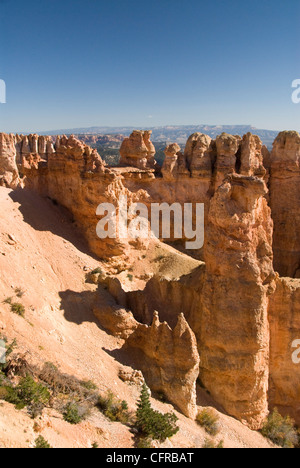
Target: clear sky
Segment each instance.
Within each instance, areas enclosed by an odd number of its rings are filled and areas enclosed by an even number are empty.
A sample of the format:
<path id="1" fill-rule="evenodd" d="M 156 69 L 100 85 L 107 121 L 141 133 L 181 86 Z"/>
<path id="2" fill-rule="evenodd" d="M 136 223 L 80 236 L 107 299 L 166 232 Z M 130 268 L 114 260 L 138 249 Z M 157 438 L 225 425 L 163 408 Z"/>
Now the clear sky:
<path id="1" fill-rule="evenodd" d="M 5 80 L 7 88 L 7 104 L 0 104 L 0 131 L 23 132 L 94 126 L 141 126 L 205 124 L 250 124 L 257 127 L 277 130 L 290 129 L 300 130 L 300 105 L 291 103 L 292 81 L 300 78 L 300 0 L 80 0 L 0 0 L 0 79 Z"/>

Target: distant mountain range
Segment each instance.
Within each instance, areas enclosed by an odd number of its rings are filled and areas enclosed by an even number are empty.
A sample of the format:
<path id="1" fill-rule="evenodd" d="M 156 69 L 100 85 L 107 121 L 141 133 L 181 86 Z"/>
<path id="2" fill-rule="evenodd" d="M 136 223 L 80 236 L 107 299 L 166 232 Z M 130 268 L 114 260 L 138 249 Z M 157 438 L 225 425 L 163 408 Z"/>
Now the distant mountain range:
<path id="1" fill-rule="evenodd" d="M 218 135 L 224 132 L 230 134 L 243 136 L 245 134 L 249 132 L 258 135 L 266 146 L 271 147 L 274 140 L 278 133 L 278 131 L 267 130 L 263 129 L 258 129 L 250 125 L 195 125 L 187 125 L 185 126 L 167 126 L 146 128 L 153 131 L 152 138 L 152 142 L 175 142 L 181 144 L 185 144 L 189 136 L 193 133 L 197 132 L 204 133 L 214 138 Z M 115 134 L 127 136 L 134 130 L 145 129 L 140 127 L 91 127 L 87 128 L 59 129 L 59 130 L 43 132 L 40 134 L 54 135 L 58 134 L 95 135 L 113 135 Z"/>

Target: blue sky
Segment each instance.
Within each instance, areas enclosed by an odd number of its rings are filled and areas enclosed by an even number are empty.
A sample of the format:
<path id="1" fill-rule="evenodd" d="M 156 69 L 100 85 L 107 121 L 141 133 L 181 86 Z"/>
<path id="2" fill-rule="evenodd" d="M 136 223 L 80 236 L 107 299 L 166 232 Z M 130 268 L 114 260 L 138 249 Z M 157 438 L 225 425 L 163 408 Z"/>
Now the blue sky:
<path id="1" fill-rule="evenodd" d="M 0 0 L 0 79 L 5 80 L 7 88 L 7 104 L 0 104 L 0 131 L 25 132 L 89 126 L 140 126 L 204 124 L 251 124 L 259 128 L 300 130 L 300 104 L 296 105 L 291 102 L 291 82 L 300 77 L 300 0 L 212 0 L 208 1 L 196 0 L 84 0 Z"/>

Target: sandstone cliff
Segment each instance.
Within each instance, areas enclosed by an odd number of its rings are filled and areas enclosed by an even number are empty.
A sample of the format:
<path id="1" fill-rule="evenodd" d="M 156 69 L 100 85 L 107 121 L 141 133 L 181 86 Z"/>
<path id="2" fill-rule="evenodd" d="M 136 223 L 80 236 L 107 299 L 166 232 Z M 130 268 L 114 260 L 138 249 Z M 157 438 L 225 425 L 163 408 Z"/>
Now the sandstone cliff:
<path id="1" fill-rule="evenodd" d="M 294 377 L 287 378 L 287 370 L 292 370 L 290 359 L 290 341 L 298 331 L 298 289 L 284 280 L 278 280 L 275 295 L 272 244 L 272 217 L 274 221 L 274 268 L 282 275 L 299 276 L 300 257 L 298 192 L 300 135 L 295 132 L 283 132 L 276 138 L 271 156 L 256 135 L 247 134 L 242 138 L 222 133 L 215 141 L 202 134 L 192 134 L 183 153 L 175 143 L 166 147 L 166 158 L 160 174 L 154 160 L 155 150 L 150 140 L 150 132 L 134 132 L 121 147 L 121 167 L 108 169 L 97 152 L 74 137 L 59 136 L 54 143 L 52 137 L 0 135 L 0 183 L 13 187 L 21 183 L 17 169 L 21 172 L 26 187 L 54 200 L 70 211 L 94 254 L 113 263 L 116 256 L 116 281 L 110 280 L 109 289 L 119 304 L 108 299 L 98 305 L 96 313 L 106 330 L 127 341 L 127 350 L 140 350 L 146 363 L 142 370 L 147 373 L 150 386 L 165 393 L 185 414 L 194 414 L 194 394 L 192 390 L 196 373 L 196 347 L 201 358 L 200 380 L 227 412 L 253 428 L 260 428 L 270 406 L 277 405 L 300 419 L 298 408 L 298 386 Z M 146 279 L 131 282 L 126 277 L 130 267 L 132 281 L 137 270 L 142 270 L 143 257 L 154 251 L 158 240 L 143 241 L 125 238 L 99 239 L 96 233 L 98 204 L 110 202 L 115 204 L 125 194 L 129 203 L 142 201 L 149 208 L 152 203 L 205 203 L 206 240 L 204 250 L 188 253 L 205 260 L 206 265 L 197 263 L 193 269 L 170 275 L 174 262 L 151 279 L 156 260 L 153 255 L 142 273 Z M 183 368 L 184 386 L 176 388 L 176 402 L 170 393 L 175 384 L 175 371 L 179 376 L 184 345 L 189 349 L 189 368 Z M 154 344 L 151 332 L 157 341 L 163 336 L 159 352 L 149 348 L 147 342 Z M 177 361 L 176 368 L 172 368 L 171 359 L 161 358 L 170 348 Z M 153 310 L 158 310 L 163 324 L 156 317 L 151 327 Z M 123 276 L 117 274 L 121 264 L 128 270 Z M 177 320 L 180 337 L 180 341 L 175 333 Z M 283 380 L 287 381 L 287 395 L 283 389 Z M 184 249 L 183 243 L 176 243 L 177 248 Z M 270 197 L 266 188 L 269 179 Z M 170 243 L 177 239 L 171 234 Z M 269 197 L 271 210 L 267 203 Z"/>
<path id="2" fill-rule="evenodd" d="M 270 385 L 269 396 L 271 408 L 277 407 L 282 414 L 289 415 L 295 419 L 299 425 L 300 421 L 300 389 L 299 380 L 300 364 L 293 360 L 293 353 L 298 350 L 293 346 L 295 341 L 300 340 L 300 280 L 296 279 L 281 278 L 277 280 L 277 285 L 275 294 L 271 296 L 270 303 L 269 317 L 270 323 Z"/>
<path id="3" fill-rule="evenodd" d="M 206 265 L 206 273 L 202 294 L 202 323 L 200 353 L 201 357 L 201 367 L 200 376 L 203 383 L 230 414 L 235 416 L 253 428 L 259 428 L 268 413 L 268 403 L 267 396 L 269 372 L 269 348 L 268 297 L 272 290 L 274 276 L 272 262 L 272 224 L 269 210 L 265 197 L 267 190 L 264 182 L 259 178 L 232 175 L 217 191 L 211 203 L 206 231 L 205 257 Z"/>
<path id="4" fill-rule="evenodd" d="M 153 321 L 151 326 L 140 324 L 133 334 L 131 334 L 126 344 L 129 349 L 135 350 L 136 357 L 135 361 L 149 383 L 150 388 L 154 391 L 162 393 L 188 417 L 195 419 L 197 414 L 196 395 L 196 383 L 199 373 L 199 356 L 197 348 L 197 342 L 195 337 L 184 317 L 183 314 L 179 316 L 177 324 L 173 330 L 169 326 L 166 322 L 160 324 L 158 313 L 155 313 Z"/>
<path id="5" fill-rule="evenodd" d="M 153 169 L 156 163 L 154 159 L 155 153 L 155 148 L 150 139 L 152 131 L 134 131 L 129 138 L 125 138 L 121 145 L 120 152 L 121 155 L 120 164 L 126 166 L 131 166 L 136 167 L 140 169 Z"/>
<path id="6" fill-rule="evenodd" d="M 281 276 L 300 277 L 300 164 L 300 135 L 296 132 L 281 132 L 275 140 L 270 161 L 271 166 L 270 187 L 270 204 L 272 212 L 272 217 L 274 221 L 274 238 L 273 242 L 274 256 L 274 265 L 275 269 Z"/>
<path id="7" fill-rule="evenodd" d="M 0 186 L 3 186 L 11 188 L 16 188 L 20 184 L 20 180 L 17 166 L 16 161 L 15 136 L 11 134 L 9 135 L 0 132 Z"/>
<path id="8" fill-rule="evenodd" d="M 151 326 L 137 322 L 130 311 L 122 308 L 111 298 L 107 297 L 103 300 L 99 295 L 94 308 L 94 313 L 101 325 L 113 335 L 125 339 L 124 349 L 130 357 L 135 368 L 141 370 L 149 387 L 154 391 L 165 396 L 171 402 L 175 405 L 188 417 L 195 419 L 197 414 L 196 395 L 196 383 L 199 373 L 199 357 L 196 338 L 182 314 L 178 318 L 176 327 L 172 330 L 166 322 L 160 324 L 158 313 L 155 311 Z"/>

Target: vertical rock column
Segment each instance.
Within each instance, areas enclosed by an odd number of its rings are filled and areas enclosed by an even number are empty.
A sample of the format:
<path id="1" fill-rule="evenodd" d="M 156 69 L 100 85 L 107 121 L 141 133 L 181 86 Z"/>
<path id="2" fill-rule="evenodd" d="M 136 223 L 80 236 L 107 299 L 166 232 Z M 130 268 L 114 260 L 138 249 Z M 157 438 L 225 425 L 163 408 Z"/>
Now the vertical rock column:
<path id="1" fill-rule="evenodd" d="M 234 416 L 253 429 L 259 429 L 268 413 L 267 397 L 269 370 L 269 329 L 267 313 L 268 305 L 268 295 L 272 292 L 274 275 L 272 264 L 272 222 L 269 208 L 264 197 L 268 191 L 264 181 L 256 177 L 232 175 L 221 185 L 212 199 L 205 233 L 206 237 L 205 251 L 206 275 L 202 298 L 202 320 L 200 350 L 201 365 L 200 376 L 204 385 L 229 414 Z"/>
<path id="2" fill-rule="evenodd" d="M 273 245 L 274 257 L 274 268 L 281 276 L 288 277 L 300 277 L 300 137 L 299 133 L 286 131 L 280 133 L 274 142 L 271 157 L 270 200 L 270 204 L 272 212 L 272 217 L 274 221 L 274 241 Z"/>
<path id="3" fill-rule="evenodd" d="M 10 134 L 0 133 L 0 186 L 7 187 L 13 189 L 17 188 L 20 184 L 20 180 L 16 160 L 16 139 L 14 135 Z"/>

